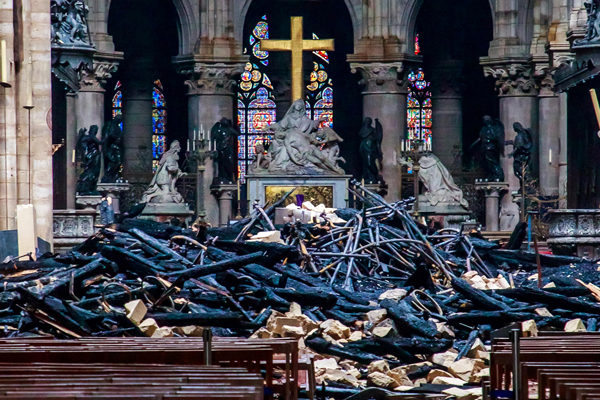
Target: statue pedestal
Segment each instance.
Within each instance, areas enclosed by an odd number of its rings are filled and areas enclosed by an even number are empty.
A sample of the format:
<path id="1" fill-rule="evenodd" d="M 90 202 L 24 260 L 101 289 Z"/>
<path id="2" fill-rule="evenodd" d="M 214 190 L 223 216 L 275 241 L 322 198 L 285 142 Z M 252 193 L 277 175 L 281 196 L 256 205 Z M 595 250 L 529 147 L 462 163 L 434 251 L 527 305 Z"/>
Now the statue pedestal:
<path id="1" fill-rule="evenodd" d="M 176 218 L 190 226 L 194 212 L 189 210 L 187 203 L 148 203 L 145 207 L 144 211 L 141 213 L 140 218 L 152 220 L 165 223 L 170 223 L 173 218 Z"/>
<path id="2" fill-rule="evenodd" d="M 226 226 L 233 217 L 233 201 L 234 195 L 237 191 L 237 184 L 216 184 L 211 187 L 211 191 L 214 196 L 218 199 L 219 209 L 219 226 Z"/>
<path id="3" fill-rule="evenodd" d="M 82 195 L 76 194 L 76 204 L 77 208 L 89 211 L 96 211 L 98 206 L 102 200 L 102 195 L 98 194 L 99 195 Z"/>
<path id="4" fill-rule="evenodd" d="M 283 204 L 282 207 L 290 203 L 295 203 L 295 195 L 301 194 L 304 195 L 304 201 L 309 201 L 315 205 L 323 203 L 326 207 L 335 208 L 343 208 L 347 207 L 348 194 L 348 182 L 352 177 L 349 175 L 297 175 L 275 174 L 250 174 L 246 176 L 247 182 L 247 199 L 251 203 L 257 200 L 261 206 L 267 203 L 272 204 L 278 200 L 282 195 L 295 188 L 294 193 L 288 198 L 288 202 Z"/>
<path id="5" fill-rule="evenodd" d="M 499 201 L 501 193 L 508 190 L 509 186 L 508 182 L 489 182 L 480 180 L 475 182 L 475 187 L 477 191 L 483 191 L 485 198 L 486 222 L 485 220 L 486 231 L 491 232 L 495 232 L 499 231 Z"/>
<path id="6" fill-rule="evenodd" d="M 102 194 L 103 197 L 108 197 L 110 196 L 113 200 L 112 204 L 115 214 L 120 214 L 120 208 L 119 206 L 120 202 L 120 194 L 124 192 L 128 192 L 131 188 L 131 184 L 122 182 L 124 183 L 99 183 L 97 186 L 98 191 Z"/>
<path id="7" fill-rule="evenodd" d="M 444 217 L 444 228 L 449 228 L 460 229 L 461 225 L 469 220 L 471 213 L 457 202 L 440 202 L 433 206 L 425 195 L 419 195 L 418 213 L 424 216 L 439 216 Z"/>

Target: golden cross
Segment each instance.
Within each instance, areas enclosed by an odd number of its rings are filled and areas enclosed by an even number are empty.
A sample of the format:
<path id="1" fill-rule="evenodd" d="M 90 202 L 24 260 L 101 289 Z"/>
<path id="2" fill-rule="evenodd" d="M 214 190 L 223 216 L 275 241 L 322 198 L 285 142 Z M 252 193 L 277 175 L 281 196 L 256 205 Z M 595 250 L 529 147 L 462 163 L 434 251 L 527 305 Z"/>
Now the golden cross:
<path id="1" fill-rule="evenodd" d="M 334 39 L 321 39 L 309 40 L 303 39 L 303 17 L 295 16 L 291 18 L 291 40 L 279 40 L 265 39 L 261 40 L 261 50 L 268 51 L 291 51 L 292 89 L 292 102 L 299 99 L 303 99 L 303 68 L 302 61 L 303 51 L 334 50 Z"/>

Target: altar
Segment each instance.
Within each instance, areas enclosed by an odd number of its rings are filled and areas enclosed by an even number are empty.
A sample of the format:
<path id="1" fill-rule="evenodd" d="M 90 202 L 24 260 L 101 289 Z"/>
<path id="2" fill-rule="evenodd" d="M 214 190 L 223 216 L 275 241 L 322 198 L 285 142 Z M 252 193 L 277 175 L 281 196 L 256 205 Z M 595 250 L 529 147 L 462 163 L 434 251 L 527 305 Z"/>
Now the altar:
<path id="1" fill-rule="evenodd" d="M 261 204 L 273 204 L 291 189 L 295 189 L 293 195 L 289 198 L 288 203 L 295 202 L 295 195 L 304 195 L 304 201 L 309 201 L 315 205 L 322 204 L 330 208 L 343 208 L 347 207 L 348 195 L 348 185 L 352 175 L 301 175 L 279 174 L 250 174 L 246 176 L 247 182 L 247 197 L 250 202 L 258 201 Z"/>

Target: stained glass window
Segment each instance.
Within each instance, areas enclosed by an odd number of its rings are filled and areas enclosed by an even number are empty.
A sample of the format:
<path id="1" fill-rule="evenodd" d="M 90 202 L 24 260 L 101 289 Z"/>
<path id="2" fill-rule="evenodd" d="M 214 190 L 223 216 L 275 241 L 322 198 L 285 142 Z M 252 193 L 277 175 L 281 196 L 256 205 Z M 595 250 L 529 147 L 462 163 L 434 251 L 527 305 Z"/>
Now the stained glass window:
<path id="1" fill-rule="evenodd" d="M 114 90 L 114 94 L 112 100 L 112 116 L 113 118 L 119 115 L 123 115 L 123 98 L 122 85 L 121 81 L 118 81 L 115 86 Z M 123 122 L 120 123 L 121 129 L 123 129 Z"/>
<path id="2" fill-rule="evenodd" d="M 411 71 L 408 76 L 409 85 L 408 86 L 407 109 L 407 137 L 408 141 L 421 140 L 428 146 L 431 146 L 432 138 L 432 105 L 430 88 L 430 82 L 426 81 L 424 71 L 420 68 L 416 71 Z"/>
<path id="3" fill-rule="evenodd" d="M 414 51 L 415 55 L 419 55 L 421 52 L 419 40 L 419 35 L 418 33 L 415 37 Z"/>
<path id="4" fill-rule="evenodd" d="M 240 133 L 238 140 L 238 179 L 243 182 L 248 167 L 255 157 L 258 143 L 266 150 L 271 140 L 271 135 L 265 135 L 261 130 L 266 126 L 275 121 L 276 117 L 276 107 L 272 93 L 273 87 L 267 74 L 269 62 L 269 52 L 260 49 L 260 40 L 269 38 L 268 24 L 266 14 L 257 23 L 249 36 L 248 43 L 245 53 L 250 53 L 250 59 L 240 77 L 237 102 L 238 114 L 238 126 Z"/>
<path id="5" fill-rule="evenodd" d="M 329 57 L 326 51 L 323 50 L 319 51 L 313 51 L 313 70 L 310 74 L 310 83 L 306 86 L 307 90 L 306 99 L 307 116 L 312 119 L 317 120 L 322 120 L 321 126 L 333 127 L 333 82 L 328 73 L 327 68 L 329 64 Z M 318 39 L 317 35 L 313 33 L 313 39 Z"/>
<path id="6" fill-rule="evenodd" d="M 153 171 L 155 172 L 158 167 L 159 160 L 166 149 L 166 137 L 167 115 L 166 101 L 164 96 L 162 84 L 160 80 L 154 81 L 153 94 L 152 123 L 153 130 L 152 143 L 153 165 Z"/>

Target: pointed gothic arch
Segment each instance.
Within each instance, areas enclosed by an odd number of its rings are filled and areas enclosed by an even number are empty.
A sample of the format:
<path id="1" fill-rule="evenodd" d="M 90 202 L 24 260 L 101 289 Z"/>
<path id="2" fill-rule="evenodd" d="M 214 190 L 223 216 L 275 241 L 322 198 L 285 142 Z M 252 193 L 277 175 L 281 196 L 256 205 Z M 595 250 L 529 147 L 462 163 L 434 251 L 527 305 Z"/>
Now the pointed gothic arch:
<path id="1" fill-rule="evenodd" d="M 244 32 L 243 27 L 252 4 L 256 0 L 233 0 L 235 4 L 234 10 L 238 10 L 234 16 L 234 22 L 235 38 L 239 43 L 243 43 L 244 39 Z M 343 0 L 346 6 L 352 22 L 352 26 L 354 41 L 358 40 L 361 31 L 363 2 L 362 0 Z"/>
<path id="2" fill-rule="evenodd" d="M 414 54 L 415 46 L 414 38 L 417 33 L 416 30 L 417 20 L 422 7 L 426 0 L 397 0 L 402 3 L 396 8 L 400 11 L 396 16 L 397 20 L 394 24 L 399 26 L 400 39 L 403 44 L 405 53 Z M 497 28 L 495 27 L 496 19 L 495 13 L 496 7 L 496 3 L 504 0 L 488 0 L 492 20 L 494 25 L 494 37 L 496 36 Z"/>
<path id="3" fill-rule="evenodd" d="M 171 1 L 176 11 L 178 17 L 176 23 L 178 35 L 178 41 L 179 45 L 178 49 L 179 55 L 189 54 L 193 52 L 194 45 L 200 34 L 199 17 L 199 6 L 198 1 L 188 0 L 168 0 Z M 108 24 L 110 10 L 113 3 L 125 0 L 94 0 L 94 2 L 103 2 L 107 3 L 101 7 L 94 7 L 94 3 L 90 4 L 90 8 L 104 11 L 103 19 L 104 23 Z"/>

